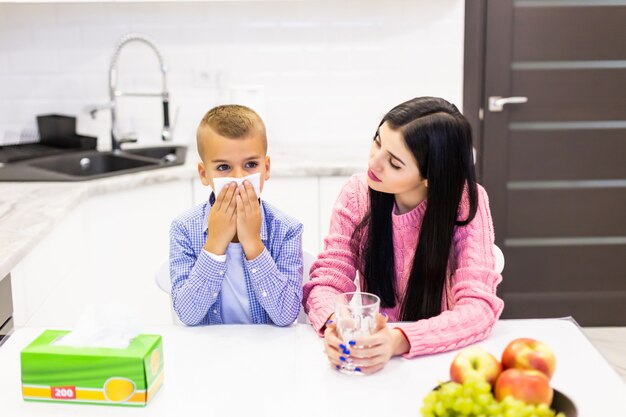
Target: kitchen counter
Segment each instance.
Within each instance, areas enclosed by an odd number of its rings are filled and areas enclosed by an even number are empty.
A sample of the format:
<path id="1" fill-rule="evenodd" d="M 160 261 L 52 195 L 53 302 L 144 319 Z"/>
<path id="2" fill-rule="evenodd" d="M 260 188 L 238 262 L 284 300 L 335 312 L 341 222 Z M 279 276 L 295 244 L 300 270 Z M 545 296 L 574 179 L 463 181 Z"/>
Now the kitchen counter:
<path id="1" fill-rule="evenodd" d="M 166 168 L 110 177 L 98 180 L 74 182 L 12 182 L 0 183 L 0 280 L 4 278 L 31 249 L 40 240 L 62 220 L 63 216 L 91 196 L 126 190 L 147 185 L 196 178 L 198 158 L 194 146 L 190 146 L 185 164 Z M 346 176 L 365 171 L 367 154 L 366 147 L 357 154 L 350 149 L 333 148 L 332 153 L 324 149 L 290 148 L 274 145 L 281 151 L 270 152 L 271 160 L 271 176 L 277 177 L 320 176 Z"/>
<path id="2" fill-rule="evenodd" d="M 423 397 L 438 383 L 447 379 L 451 362 L 458 351 L 453 351 L 410 359 L 394 358 L 377 374 L 364 377 L 343 375 L 330 367 L 324 354 L 322 341 L 309 326 L 301 324 L 283 328 L 266 325 L 227 325 L 196 327 L 170 326 L 147 326 L 141 332 L 162 334 L 164 353 L 164 384 L 151 402 L 144 408 L 111 408 L 107 406 L 26 402 L 21 398 L 20 351 L 45 329 L 38 327 L 19 328 L 0 349 L 0 390 L 3 394 L 3 411 L 9 416 L 65 416 L 72 415 L 107 416 L 113 413 L 128 416 L 153 416 L 192 415 L 201 412 L 211 415 L 308 416 L 335 415 L 366 416 L 382 416 L 390 413 L 401 416 L 419 416 Z M 551 382 L 552 386 L 572 399 L 577 406 L 579 417 L 626 415 L 626 385 L 584 335 L 574 321 L 567 319 L 541 320 L 498 320 L 489 338 L 477 344 L 498 357 L 509 342 L 519 337 L 530 337 L 543 341 L 553 348 L 557 360 L 556 370 Z"/>

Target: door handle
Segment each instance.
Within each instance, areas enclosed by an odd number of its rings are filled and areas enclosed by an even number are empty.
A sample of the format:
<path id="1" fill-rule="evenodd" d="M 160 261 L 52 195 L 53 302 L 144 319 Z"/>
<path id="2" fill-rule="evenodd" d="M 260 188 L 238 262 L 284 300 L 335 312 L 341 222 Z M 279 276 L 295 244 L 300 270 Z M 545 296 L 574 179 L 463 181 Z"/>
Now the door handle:
<path id="1" fill-rule="evenodd" d="M 489 111 L 494 112 L 502 112 L 504 104 L 519 104 L 526 103 L 529 99 L 526 97 L 518 96 L 512 97 L 490 96 L 488 100 L 488 105 Z"/>

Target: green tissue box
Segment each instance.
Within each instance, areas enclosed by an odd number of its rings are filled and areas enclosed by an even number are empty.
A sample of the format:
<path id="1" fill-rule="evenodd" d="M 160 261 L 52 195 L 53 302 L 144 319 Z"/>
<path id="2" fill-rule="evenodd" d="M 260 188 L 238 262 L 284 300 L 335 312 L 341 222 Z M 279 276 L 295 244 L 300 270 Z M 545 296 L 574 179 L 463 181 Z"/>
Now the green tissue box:
<path id="1" fill-rule="evenodd" d="M 70 331 L 46 330 L 21 352 L 21 370 L 23 399 L 30 401 L 40 401 L 131 406 L 145 406 L 154 396 L 163 382 L 163 354 L 161 335 L 142 334 L 132 339 L 128 347 L 124 349 L 85 347 L 57 346 L 51 343 Z"/>

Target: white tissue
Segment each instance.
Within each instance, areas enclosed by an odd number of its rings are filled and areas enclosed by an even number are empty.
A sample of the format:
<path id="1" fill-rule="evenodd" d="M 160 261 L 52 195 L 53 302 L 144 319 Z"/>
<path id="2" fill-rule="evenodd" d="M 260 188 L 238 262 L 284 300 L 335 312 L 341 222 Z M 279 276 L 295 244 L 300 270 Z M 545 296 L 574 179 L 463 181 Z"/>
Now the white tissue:
<path id="1" fill-rule="evenodd" d="M 58 346 L 89 347 L 109 348 L 124 349 L 128 347 L 133 338 L 139 334 L 140 326 L 135 314 L 124 306 L 108 304 L 110 305 L 92 306 L 88 307 L 79 319 L 71 332 L 56 340 L 53 344 Z"/>
<path id="2" fill-rule="evenodd" d="M 213 178 L 213 190 L 217 199 L 223 187 L 231 183 L 231 182 L 235 182 L 239 185 L 243 183 L 244 180 L 248 180 L 252 185 L 258 198 L 261 196 L 260 183 L 260 173 L 256 173 L 242 178 L 229 177 Z"/>
<path id="3" fill-rule="evenodd" d="M 361 287 L 360 282 L 360 278 L 358 270 L 356 271 L 355 282 L 356 289 L 354 295 L 348 304 L 352 307 L 362 307 Z"/>

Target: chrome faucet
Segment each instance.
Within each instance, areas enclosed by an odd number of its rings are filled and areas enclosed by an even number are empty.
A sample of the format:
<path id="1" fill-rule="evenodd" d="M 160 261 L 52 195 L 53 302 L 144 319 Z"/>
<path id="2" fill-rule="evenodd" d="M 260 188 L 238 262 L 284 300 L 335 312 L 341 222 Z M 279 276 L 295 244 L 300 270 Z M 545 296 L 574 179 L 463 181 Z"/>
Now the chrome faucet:
<path id="1" fill-rule="evenodd" d="M 109 85 L 110 103 L 106 107 L 110 108 L 111 116 L 111 147 L 113 151 L 119 150 L 122 143 L 132 142 L 136 142 L 137 138 L 126 138 L 118 137 L 117 127 L 116 104 L 117 98 L 122 96 L 147 97 L 161 97 L 163 105 L 163 128 L 161 134 L 163 142 L 172 140 L 172 131 L 170 126 L 169 113 L 169 93 L 167 87 L 167 69 L 159 49 L 154 42 L 144 35 L 134 33 L 130 33 L 122 37 L 118 42 L 110 63 L 109 70 Z M 125 46 L 132 42 L 140 42 L 145 44 L 153 50 L 157 56 L 159 63 L 162 76 L 162 91 L 153 93 L 135 92 L 125 92 L 117 90 L 117 62 L 121 51 Z M 94 118 L 95 112 L 101 108 L 92 108 L 89 112 Z"/>

